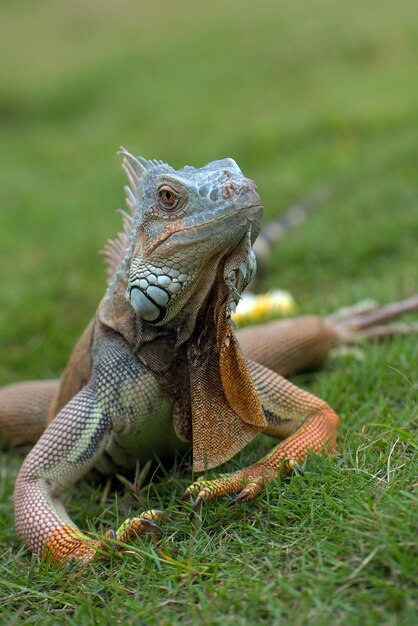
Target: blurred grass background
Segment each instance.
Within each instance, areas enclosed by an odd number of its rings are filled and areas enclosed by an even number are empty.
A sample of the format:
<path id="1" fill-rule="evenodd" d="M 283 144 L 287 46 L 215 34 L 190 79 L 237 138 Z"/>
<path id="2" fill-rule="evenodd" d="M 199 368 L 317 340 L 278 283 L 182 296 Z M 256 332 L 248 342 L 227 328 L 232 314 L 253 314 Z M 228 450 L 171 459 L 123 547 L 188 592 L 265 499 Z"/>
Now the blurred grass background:
<path id="1" fill-rule="evenodd" d="M 262 286 L 290 289 L 303 312 L 324 313 L 371 295 L 384 303 L 417 292 L 418 240 L 418 7 L 416 0 L 288 1 L 215 0 L 209 3 L 123 0 L 56 1 L 1 0 L 0 9 L 0 383 L 58 375 L 77 336 L 94 311 L 105 287 L 104 266 L 97 252 L 120 225 L 115 209 L 123 205 L 124 178 L 116 152 L 121 143 L 134 153 L 165 160 L 176 167 L 232 156 L 259 187 L 267 221 L 319 186 L 337 184 L 339 191 L 275 249 Z M 345 486 L 339 515 L 324 511 L 332 559 L 325 566 L 303 551 L 308 512 L 313 535 L 327 541 L 321 519 L 314 519 L 311 505 L 321 476 L 330 489 L 340 475 L 331 462 L 304 479 L 308 484 L 300 493 L 299 548 L 261 550 L 273 537 L 253 536 L 248 529 L 260 521 L 256 511 L 277 511 L 267 496 L 245 512 L 249 526 L 239 526 L 240 513 L 225 512 L 235 535 L 214 540 L 222 518 L 214 516 L 211 536 L 207 519 L 200 549 L 208 551 L 223 573 L 228 571 L 228 553 L 242 544 L 255 573 L 250 585 L 238 565 L 213 585 L 197 574 L 184 585 L 171 576 L 172 592 L 155 590 L 157 572 L 135 571 L 141 586 L 149 576 L 150 596 L 141 615 L 132 618 L 132 607 L 123 610 L 122 576 L 132 575 L 121 563 L 116 585 L 106 581 L 106 565 L 98 576 L 106 588 L 102 599 L 90 604 L 79 595 L 42 600 L 35 590 L 51 585 L 51 574 L 33 564 L 35 582 L 25 587 L 26 558 L 11 552 L 9 577 L 19 576 L 5 595 L 9 618 L 47 619 L 48 611 L 59 611 L 65 619 L 107 620 L 96 607 L 106 607 L 126 623 L 142 618 L 148 623 L 204 622 L 241 623 L 238 619 L 290 620 L 294 624 L 344 623 L 349 618 L 367 623 L 409 623 L 414 611 L 412 588 L 413 563 L 409 545 L 413 536 L 408 473 L 391 483 L 393 500 L 384 515 L 368 525 L 364 511 L 350 509 L 359 485 Z M 366 348 L 364 362 L 337 363 L 314 379 L 298 379 L 333 404 L 342 415 L 342 467 L 358 467 L 358 446 L 369 454 L 359 465 L 373 476 L 384 476 L 388 452 L 399 434 L 395 428 L 407 425 L 392 458 L 404 472 L 411 471 L 411 419 L 416 413 L 416 340 L 400 339 L 391 345 Z M 10 516 L 12 481 L 21 459 L 10 453 L 4 455 L 1 517 L 6 545 L 16 544 Z M 348 527 L 365 527 L 357 544 L 343 553 L 337 519 Z M 378 566 L 356 588 L 351 575 L 376 547 Z M 390 516 L 402 510 L 409 536 L 400 540 L 406 526 L 394 526 Z M 386 425 L 365 435 L 361 425 L 373 420 Z M 73 515 L 94 517 L 77 498 Z M 165 601 L 167 595 L 181 605 L 165 605 L 157 617 L 154 608 Z M 371 478 L 368 497 L 374 502 L 376 486 Z M 230 613 L 231 592 L 236 593 L 238 605 Z M 88 578 L 84 594 L 96 589 Z M 165 565 L 159 564 L 161 580 L 165 580 Z M 381 533 L 373 534 L 383 518 Z"/>

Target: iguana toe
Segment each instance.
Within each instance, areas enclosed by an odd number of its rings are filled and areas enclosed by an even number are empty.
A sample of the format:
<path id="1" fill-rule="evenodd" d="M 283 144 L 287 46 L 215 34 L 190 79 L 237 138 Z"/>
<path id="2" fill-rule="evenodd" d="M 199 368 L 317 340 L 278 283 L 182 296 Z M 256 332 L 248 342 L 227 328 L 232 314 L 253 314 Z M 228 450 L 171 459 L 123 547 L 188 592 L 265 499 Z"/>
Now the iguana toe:
<path id="1" fill-rule="evenodd" d="M 193 496 L 197 496 L 201 490 L 201 486 L 202 482 L 197 481 L 196 482 L 189 486 L 186 490 L 181 497 L 181 502 L 186 502 L 190 501 Z"/>
<path id="2" fill-rule="evenodd" d="M 138 536 L 142 536 L 148 531 L 153 533 L 162 534 L 162 530 L 156 523 L 162 515 L 164 511 L 156 510 L 151 510 L 141 514 L 140 516 L 127 519 L 118 529 L 115 534 L 115 538 L 117 542 L 125 543 L 129 543 L 135 540 Z"/>
<path id="3" fill-rule="evenodd" d="M 189 516 L 189 521 L 193 521 L 194 518 L 202 506 L 205 501 L 206 500 L 202 497 L 198 496 L 194 501 L 192 506 L 192 510 Z"/>
<path id="4" fill-rule="evenodd" d="M 227 506 L 230 507 L 247 502 L 252 501 L 262 490 L 265 484 L 265 476 L 260 476 L 250 482 Z"/>

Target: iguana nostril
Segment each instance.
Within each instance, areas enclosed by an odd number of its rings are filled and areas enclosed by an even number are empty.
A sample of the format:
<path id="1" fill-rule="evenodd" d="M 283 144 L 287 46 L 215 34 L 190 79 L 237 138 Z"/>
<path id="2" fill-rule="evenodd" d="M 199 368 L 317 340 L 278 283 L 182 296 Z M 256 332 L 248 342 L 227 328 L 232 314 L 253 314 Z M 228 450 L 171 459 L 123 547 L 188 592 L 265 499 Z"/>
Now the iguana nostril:
<path id="1" fill-rule="evenodd" d="M 227 182 L 222 188 L 222 195 L 224 199 L 230 199 L 235 193 L 237 188 L 236 184 L 232 181 Z"/>

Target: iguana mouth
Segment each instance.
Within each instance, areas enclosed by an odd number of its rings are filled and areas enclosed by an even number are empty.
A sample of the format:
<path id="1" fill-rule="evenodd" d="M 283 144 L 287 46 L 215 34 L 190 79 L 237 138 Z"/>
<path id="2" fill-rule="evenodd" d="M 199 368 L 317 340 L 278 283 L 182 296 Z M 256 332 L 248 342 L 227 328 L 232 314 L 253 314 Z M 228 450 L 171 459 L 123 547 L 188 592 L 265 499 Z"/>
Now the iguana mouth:
<path id="1" fill-rule="evenodd" d="M 201 228 L 207 228 L 208 224 L 212 224 L 240 214 L 245 211 L 257 210 L 262 212 L 263 208 L 261 203 L 255 204 L 239 208 L 227 216 L 223 212 L 223 214 L 212 218 L 206 219 L 206 215 L 202 215 L 202 217 L 199 221 L 199 216 L 194 216 L 193 218 L 195 222 L 178 229 L 178 225 L 172 230 L 167 231 L 156 241 L 151 244 L 147 249 L 147 255 L 152 253 L 175 234 L 183 233 L 190 230 L 198 230 Z"/>
<path id="2" fill-rule="evenodd" d="M 165 234 L 153 247 L 154 250 L 161 246 L 171 238 L 178 236 L 172 243 L 164 247 L 164 251 L 154 256 L 155 260 L 146 260 L 153 256 L 149 249 L 139 265 L 131 268 L 131 274 L 126 294 L 126 298 L 138 317 L 147 322 L 154 325 L 164 321 L 169 315 L 173 301 L 181 294 L 190 290 L 191 285 L 200 274 L 201 265 L 213 257 L 224 258 L 228 258 L 245 238 L 245 255 L 238 264 L 243 268 L 244 274 L 239 281 L 231 277 L 234 272 L 230 272 L 230 276 L 226 277 L 231 295 L 231 301 L 237 300 L 237 296 L 248 283 L 245 276 L 252 274 L 255 267 L 254 259 L 250 259 L 254 218 L 262 208 L 261 203 L 252 205 L 241 207 L 227 216 L 230 225 L 225 225 L 225 232 L 220 232 L 219 236 L 208 246 L 205 232 L 208 222 L 200 224 L 195 223 Z M 200 231 L 196 238 L 192 235 L 183 237 L 184 231 Z M 226 219 L 225 215 L 212 218 L 212 224 Z M 244 220 L 237 217 L 244 212 L 250 213 Z M 190 253 L 191 246 L 200 251 L 199 253 Z M 229 238 L 224 236 L 232 229 Z M 237 219 L 231 225 L 233 216 Z M 200 236 L 202 231 L 204 239 Z"/>

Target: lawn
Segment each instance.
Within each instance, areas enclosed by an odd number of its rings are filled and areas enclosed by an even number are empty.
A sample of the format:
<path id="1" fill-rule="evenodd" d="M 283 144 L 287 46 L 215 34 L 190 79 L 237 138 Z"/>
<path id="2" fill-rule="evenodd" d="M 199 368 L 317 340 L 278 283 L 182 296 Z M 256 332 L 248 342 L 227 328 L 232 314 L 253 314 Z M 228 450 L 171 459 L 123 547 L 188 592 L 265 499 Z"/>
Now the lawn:
<path id="1" fill-rule="evenodd" d="M 115 209 L 122 206 L 124 178 L 116 151 L 121 144 L 136 154 L 162 159 L 177 167 L 233 156 L 247 175 L 256 180 L 268 220 L 319 188 L 330 186 L 337 191 L 274 249 L 261 288 L 280 287 L 292 291 L 301 312 L 324 314 L 369 296 L 383 303 L 418 292 L 418 7 L 416 0 L 291 1 L 138 2 L 133 0 L 74 2 L 2 0 L 0 14 L 0 385 L 31 378 L 58 377 L 74 342 L 93 313 L 105 289 L 104 265 L 97 252 L 120 225 Z M 163 545 L 138 541 L 127 554 L 114 556 L 110 563 L 97 562 L 82 572 L 63 572 L 39 563 L 16 539 L 12 517 L 13 483 L 27 449 L 4 449 L 0 458 L 0 614 L 5 624 L 211 624 L 408 625 L 416 622 L 417 531 L 417 459 L 418 341 L 407 336 L 331 359 L 322 372 L 294 377 L 295 382 L 327 400 L 342 417 L 337 457 L 313 460 L 296 476 L 270 486 L 253 504 L 227 509 L 227 501 L 208 505 L 193 528 L 180 496 L 192 479 L 188 459 L 149 474 L 140 489 L 118 481 L 107 484 L 82 482 L 63 497 L 71 515 L 81 527 L 98 532 L 117 526 L 126 516 L 149 507 L 165 508 Z M 268 438 L 260 438 L 228 464 L 228 469 L 249 465 L 272 446 Z"/>

